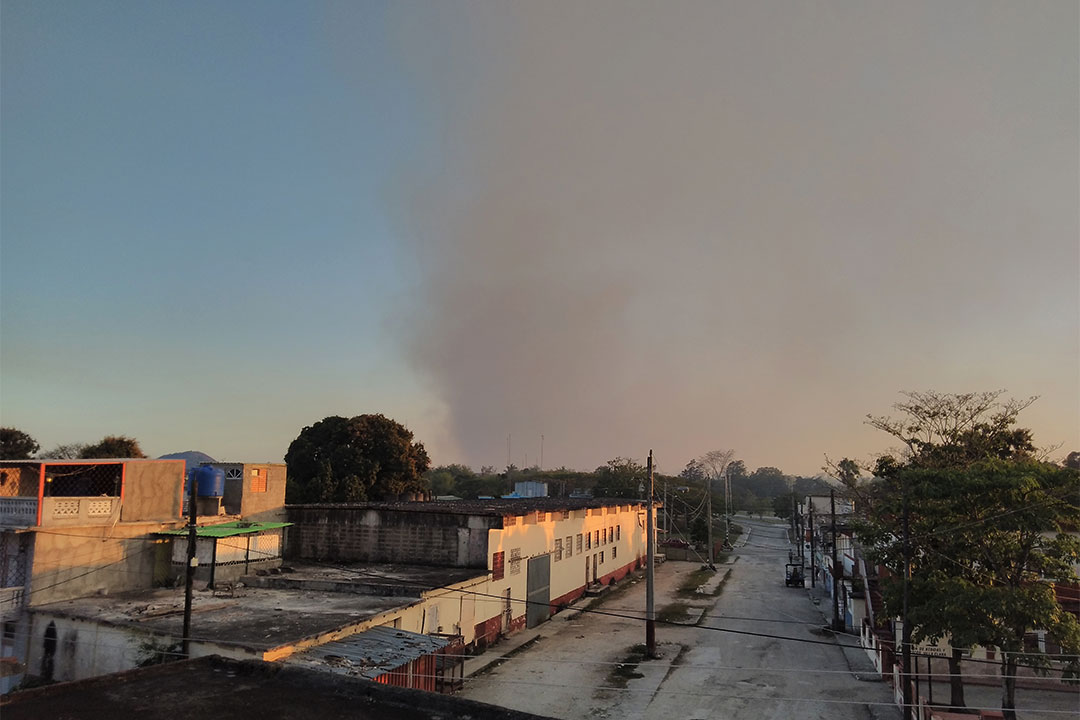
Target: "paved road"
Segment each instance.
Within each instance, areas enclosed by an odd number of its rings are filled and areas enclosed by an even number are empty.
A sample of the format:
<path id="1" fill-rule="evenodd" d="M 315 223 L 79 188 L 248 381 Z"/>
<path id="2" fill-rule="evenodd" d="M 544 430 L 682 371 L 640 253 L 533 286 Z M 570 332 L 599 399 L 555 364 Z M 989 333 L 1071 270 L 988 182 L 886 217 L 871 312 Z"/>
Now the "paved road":
<path id="1" fill-rule="evenodd" d="M 631 646 L 642 641 L 641 609 L 644 605 L 643 581 L 602 609 L 633 618 L 590 615 L 568 618 L 557 616 L 543 627 L 539 641 L 492 672 L 466 682 L 465 697 L 568 720 L 720 718 L 763 720 L 774 718 L 819 718 L 831 720 L 866 720 L 870 718 L 900 718 L 884 682 L 859 680 L 850 672 L 842 652 L 821 631 L 821 614 L 804 590 L 783 586 L 783 567 L 790 549 L 784 524 L 739 520 L 751 531 L 746 545 L 738 549 L 736 562 L 720 568 L 721 575 L 730 568 L 721 597 L 689 601 L 706 612 L 699 626 L 659 626 L 657 636 L 664 658 L 637 666 L 642 678 L 630 680 L 625 688 L 612 687 L 611 664 L 623 659 Z M 673 592 L 685 575 L 699 567 L 694 563 L 668 563 L 658 568 L 657 609 L 675 600 Z M 823 644 L 793 642 L 783 637 L 827 642 Z"/>
<path id="2" fill-rule="evenodd" d="M 818 718 L 834 720 L 899 717 L 886 686 L 879 681 L 860 681 L 850 672 L 842 651 L 822 631 L 822 613 L 812 604 L 805 590 L 784 586 L 784 568 L 790 547 L 784 524 L 739 520 L 751 532 L 738 554 L 719 600 L 702 625 L 713 630 L 698 629 L 700 637 L 681 661 L 686 667 L 675 668 L 643 715 L 649 718 Z M 783 638 L 813 641 L 799 642 Z"/>

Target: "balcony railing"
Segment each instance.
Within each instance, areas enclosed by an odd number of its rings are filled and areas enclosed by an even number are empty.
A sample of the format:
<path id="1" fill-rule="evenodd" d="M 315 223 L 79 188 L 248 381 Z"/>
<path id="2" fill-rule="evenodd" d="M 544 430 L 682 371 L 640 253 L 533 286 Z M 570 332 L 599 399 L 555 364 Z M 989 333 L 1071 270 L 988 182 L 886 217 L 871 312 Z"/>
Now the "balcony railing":
<path id="1" fill-rule="evenodd" d="M 26 526 L 36 525 L 37 517 L 38 501 L 36 497 L 2 497 L 0 501 L 0 524 Z"/>
<path id="2" fill-rule="evenodd" d="M 119 498 L 106 496 L 86 497 L 59 497 L 43 497 L 41 524 L 44 526 L 61 524 L 72 525 L 80 525 L 106 523 L 111 522 L 114 510 L 119 508 Z"/>
<path id="3" fill-rule="evenodd" d="M 46 497 L 42 499 L 41 525 L 88 525 L 110 523 L 113 519 L 114 512 L 118 510 L 120 501 L 118 497 L 103 496 L 89 497 Z M 37 525 L 38 499 L 31 497 L 2 497 L 0 501 L 0 525 L 33 526 Z"/>

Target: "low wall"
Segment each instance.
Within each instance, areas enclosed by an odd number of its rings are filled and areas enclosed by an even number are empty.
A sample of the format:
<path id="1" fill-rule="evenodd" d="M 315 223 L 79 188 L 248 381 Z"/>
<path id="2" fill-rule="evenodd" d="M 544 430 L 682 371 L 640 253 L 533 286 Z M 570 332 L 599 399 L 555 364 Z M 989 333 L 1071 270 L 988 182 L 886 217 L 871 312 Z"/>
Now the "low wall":
<path id="1" fill-rule="evenodd" d="M 501 518 L 443 513 L 425 513 L 419 518 L 417 513 L 346 505 L 293 505 L 286 508 L 289 522 L 295 523 L 288 534 L 287 558 L 382 563 L 398 563 L 481 568 L 488 568 L 488 530 L 501 526 Z"/>

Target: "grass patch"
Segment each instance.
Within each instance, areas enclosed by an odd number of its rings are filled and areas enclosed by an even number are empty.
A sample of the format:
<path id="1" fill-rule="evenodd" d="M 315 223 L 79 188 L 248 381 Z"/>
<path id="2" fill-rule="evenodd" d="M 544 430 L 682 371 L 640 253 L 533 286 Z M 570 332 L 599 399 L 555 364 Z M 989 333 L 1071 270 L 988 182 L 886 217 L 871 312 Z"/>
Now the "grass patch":
<path id="1" fill-rule="evenodd" d="M 637 672 L 638 665 L 647 658 L 647 647 L 643 644 L 639 644 L 632 647 L 627 655 L 613 668 L 608 677 L 608 682 L 612 687 L 625 688 L 630 680 L 644 677 L 643 673 Z"/>
<path id="2" fill-rule="evenodd" d="M 701 596 L 696 590 L 714 576 L 714 571 L 707 569 L 699 569 L 688 574 L 681 583 L 676 593 L 678 597 L 691 598 Z"/>
<path id="3" fill-rule="evenodd" d="M 657 613 L 656 618 L 659 622 L 668 623 L 676 623 L 685 622 L 692 619 L 688 612 L 689 606 L 685 603 L 676 602 L 668 605 L 663 608 Z"/>

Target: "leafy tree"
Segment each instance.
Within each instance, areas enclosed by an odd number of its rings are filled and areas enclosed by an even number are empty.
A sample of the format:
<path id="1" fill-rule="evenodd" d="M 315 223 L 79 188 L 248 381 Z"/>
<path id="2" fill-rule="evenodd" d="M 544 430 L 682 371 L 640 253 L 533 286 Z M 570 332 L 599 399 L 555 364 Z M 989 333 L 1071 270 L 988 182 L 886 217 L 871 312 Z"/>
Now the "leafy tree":
<path id="1" fill-rule="evenodd" d="M 1067 456 L 1063 464 L 1065 467 L 1076 470 L 1080 470 L 1080 451 L 1072 451 Z"/>
<path id="2" fill-rule="evenodd" d="M 771 503 L 771 507 L 775 515 L 782 519 L 787 519 L 791 517 L 792 513 L 792 507 L 790 495 L 780 495 L 773 497 Z"/>
<path id="3" fill-rule="evenodd" d="M 616 457 L 595 470 L 597 478 L 593 493 L 597 497 L 637 498 L 642 496 L 640 489 L 641 483 L 647 481 L 647 469 L 631 458 Z"/>
<path id="4" fill-rule="evenodd" d="M 288 468 L 287 502 L 356 502 L 370 500 L 396 500 L 401 494 L 425 490 L 423 475 L 429 468 L 430 461 L 422 443 L 413 442 L 413 433 L 400 424 L 380 414 L 369 414 L 349 418 L 331 416 L 303 429 L 289 447 L 285 457 Z"/>
<path id="5" fill-rule="evenodd" d="M 83 447 L 79 455 L 81 459 L 137 458 L 145 458 L 146 456 L 141 449 L 137 440 L 126 436 L 107 436 L 97 443 Z"/>
<path id="6" fill-rule="evenodd" d="M 12 427 L 1 427 L 0 432 L 0 459 L 9 460 L 15 460 L 30 459 L 39 449 L 39 445 L 33 437 L 22 431 Z"/>
<path id="7" fill-rule="evenodd" d="M 68 443 L 58 445 L 51 449 L 40 453 L 39 457 L 50 459 L 77 459 L 82 457 L 82 453 L 88 446 L 84 443 Z"/>
<path id="8" fill-rule="evenodd" d="M 789 478 L 779 468 L 765 466 L 757 469 L 745 480 L 745 488 L 759 497 L 772 497 L 790 493 Z"/>
<path id="9" fill-rule="evenodd" d="M 1060 561 L 1071 553 L 1068 541 L 1059 542 L 1044 535 L 1076 521 L 1076 509 L 1061 501 L 1062 476 L 1047 473 L 1050 466 L 1037 461 L 1029 430 L 1014 428 L 1018 413 L 1033 401 L 1000 401 L 1001 391 L 962 394 L 904 393 L 907 400 L 894 406 L 904 414 L 901 419 L 868 416 L 868 423 L 904 442 L 903 456 L 883 455 L 875 462 L 874 479 L 861 494 L 866 515 L 857 528 L 860 539 L 867 545 L 869 558 L 892 569 L 895 575 L 882 586 L 887 610 L 897 616 L 902 610 L 904 567 L 909 567 L 907 629 L 913 642 L 949 637 L 953 650 L 949 659 L 953 707 L 964 707 L 960 662 L 963 648 L 973 645 L 997 646 L 1003 649 L 1003 708 L 1012 716 L 1016 662 L 1037 666 L 1043 661 L 1026 654 L 1017 646 L 1000 630 L 1004 609 L 1012 607 L 1010 627 L 1043 628 L 1058 634 L 1066 644 L 1072 642 L 1068 623 L 1049 610 L 1054 591 L 1036 575 L 1059 569 Z M 910 565 L 906 565 L 899 531 L 905 500 L 908 508 Z M 1014 578 L 996 577 L 989 565 L 992 556 L 996 565 L 1015 569 Z"/>

